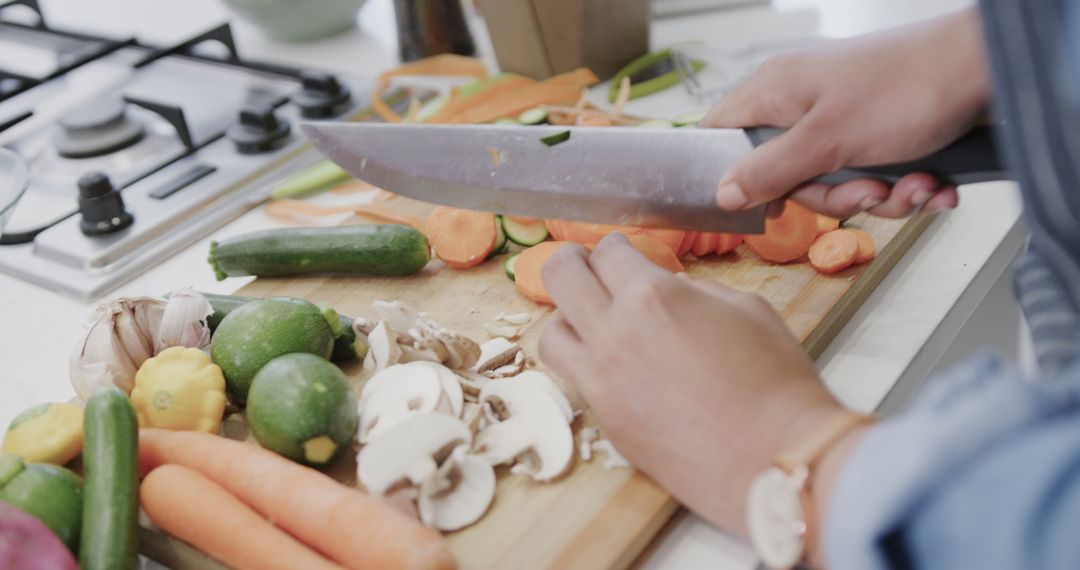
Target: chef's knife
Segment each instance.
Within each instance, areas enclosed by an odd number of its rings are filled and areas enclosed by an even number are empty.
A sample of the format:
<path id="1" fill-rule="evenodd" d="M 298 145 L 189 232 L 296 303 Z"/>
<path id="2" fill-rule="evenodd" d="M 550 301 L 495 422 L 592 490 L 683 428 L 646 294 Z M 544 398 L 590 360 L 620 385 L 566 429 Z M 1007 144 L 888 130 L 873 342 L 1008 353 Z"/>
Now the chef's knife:
<path id="1" fill-rule="evenodd" d="M 314 122 L 302 124 L 302 129 L 315 146 L 352 175 L 392 192 L 427 202 L 498 213 L 555 219 L 741 233 L 762 233 L 764 225 L 764 207 L 738 212 L 724 212 L 713 203 L 717 183 L 726 170 L 755 146 L 782 132 L 776 129 L 671 129 L 480 125 L 402 125 L 375 123 Z M 908 172 L 926 169 L 953 184 L 1002 178 L 989 132 L 977 129 L 950 147 L 921 161 L 900 165 L 832 173 L 821 178 L 833 183 L 866 175 L 893 180 Z"/>

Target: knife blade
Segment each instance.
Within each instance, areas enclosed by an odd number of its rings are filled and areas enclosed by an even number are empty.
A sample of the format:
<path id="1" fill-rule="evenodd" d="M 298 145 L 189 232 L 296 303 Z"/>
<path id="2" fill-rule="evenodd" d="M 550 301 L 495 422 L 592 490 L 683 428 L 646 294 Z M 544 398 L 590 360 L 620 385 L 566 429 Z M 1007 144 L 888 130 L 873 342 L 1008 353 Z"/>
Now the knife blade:
<path id="1" fill-rule="evenodd" d="M 395 193 L 427 202 L 503 214 L 600 223 L 742 233 L 762 233 L 764 225 L 764 207 L 738 212 L 723 212 L 714 203 L 717 181 L 734 162 L 754 147 L 744 130 L 736 129 L 629 129 L 551 126 L 458 125 L 399 125 L 376 123 L 308 122 L 300 127 L 317 148 L 355 177 Z M 567 141 L 549 147 L 541 139 L 568 133 Z"/>
<path id="2" fill-rule="evenodd" d="M 469 209 L 524 216 L 614 224 L 760 234 L 764 229 L 765 207 L 736 212 L 721 211 L 713 202 L 717 181 L 741 156 L 785 132 L 777 128 L 727 129 L 674 129 L 480 125 L 400 125 L 377 123 L 308 122 L 300 125 L 313 144 L 350 174 L 392 192 L 423 201 Z M 869 176 L 893 183 L 909 172 L 923 171 L 935 174 L 943 184 L 955 185 L 1009 179 L 1009 173 L 998 157 L 990 127 L 976 127 L 943 149 L 911 162 L 844 169 L 814 178 L 831 185 Z M 563 141 L 553 145 L 543 142 L 554 138 Z"/>

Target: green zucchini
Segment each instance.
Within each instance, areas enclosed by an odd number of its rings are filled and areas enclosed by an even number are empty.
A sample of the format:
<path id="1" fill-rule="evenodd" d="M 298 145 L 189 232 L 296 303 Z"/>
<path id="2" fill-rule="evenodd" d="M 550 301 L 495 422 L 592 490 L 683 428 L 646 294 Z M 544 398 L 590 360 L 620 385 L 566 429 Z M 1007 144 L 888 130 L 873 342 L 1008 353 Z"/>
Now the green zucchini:
<path id="1" fill-rule="evenodd" d="M 506 117 L 495 120 L 494 124 L 499 125 L 518 126 L 521 124 L 517 119 Z"/>
<path id="2" fill-rule="evenodd" d="M 630 92 L 630 99 L 632 100 L 659 92 L 681 83 L 680 74 L 674 63 L 674 56 L 673 51 L 670 48 L 646 54 L 630 62 L 611 79 L 608 94 L 609 102 L 616 103 L 620 86 L 624 77 L 630 77 L 632 81 Z M 691 60 L 690 65 L 696 74 L 706 67 L 703 61 L 697 60 Z M 636 79 L 642 77 L 647 77 L 647 79 Z"/>
<path id="3" fill-rule="evenodd" d="M 326 273 L 396 276 L 416 273 L 430 261 L 430 250 L 426 238 L 416 229 L 399 225 L 350 225 L 345 226 L 265 230 L 242 235 L 217 242 L 211 242 L 209 262 L 219 280 L 234 276 L 287 276 Z"/>
<path id="4" fill-rule="evenodd" d="M 503 216 L 496 216 L 496 223 L 495 221 L 497 235 L 495 245 L 489 257 L 492 257 L 506 253 L 509 248 L 509 243 L 506 232 L 504 231 L 503 220 Z"/>
<path id="5" fill-rule="evenodd" d="M 508 258 L 504 264 L 504 269 L 507 276 L 511 281 L 516 281 L 516 273 L 514 265 L 520 254 L 514 254 Z"/>
<path id="6" fill-rule="evenodd" d="M 571 136 L 571 132 L 568 130 L 549 135 L 541 138 L 540 141 L 547 146 L 552 147 L 567 142 Z"/>
<path id="7" fill-rule="evenodd" d="M 365 341 L 357 337 L 352 325 L 353 319 L 347 316 L 337 313 L 343 330 L 341 334 L 335 338 L 331 360 L 335 362 L 347 362 L 364 358 L 367 352 L 367 346 Z M 209 301 L 214 311 L 208 319 L 208 324 L 212 332 L 216 330 L 219 323 L 232 311 L 247 303 L 259 299 L 253 297 L 226 295 L 200 292 Z"/>
<path id="8" fill-rule="evenodd" d="M 707 110 L 699 110 L 681 114 L 673 119 L 674 126 L 679 127 L 695 127 L 704 119 L 707 114 Z"/>
<path id="9" fill-rule="evenodd" d="M 138 428 L 134 410 L 127 396 L 118 389 L 108 387 L 99 389 L 89 398 L 84 415 L 84 488 L 83 521 L 80 538 L 79 565 L 82 570 L 124 570 L 136 568 L 138 564 L 136 531 L 138 508 Z"/>
<path id="10" fill-rule="evenodd" d="M 278 183 L 271 192 L 271 197 L 275 199 L 289 199 L 303 197 L 328 187 L 333 184 L 348 180 L 352 177 L 344 170 L 336 164 L 330 161 L 322 161 L 298 171 Z"/>
<path id="11" fill-rule="evenodd" d="M 543 220 L 538 220 L 529 224 L 523 224 L 503 216 L 502 221 L 502 226 L 508 239 L 513 242 L 523 246 L 534 246 L 546 240 L 550 236 Z"/>
<path id="12" fill-rule="evenodd" d="M 517 120 L 522 124 L 527 125 L 540 125 L 548 122 L 548 112 L 546 109 L 538 107 L 524 111 L 519 115 Z"/>

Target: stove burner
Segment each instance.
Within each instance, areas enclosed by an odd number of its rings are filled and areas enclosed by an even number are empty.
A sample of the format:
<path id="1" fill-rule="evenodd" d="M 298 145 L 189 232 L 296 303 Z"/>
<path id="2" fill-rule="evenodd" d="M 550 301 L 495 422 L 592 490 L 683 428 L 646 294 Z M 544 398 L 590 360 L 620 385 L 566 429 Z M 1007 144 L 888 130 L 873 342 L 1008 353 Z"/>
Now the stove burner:
<path id="1" fill-rule="evenodd" d="M 58 120 L 59 127 L 53 134 L 52 141 L 61 157 L 76 159 L 105 155 L 130 146 L 139 141 L 146 134 L 144 125 L 127 117 L 125 102 L 117 97 L 97 100 L 69 112 Z"/>

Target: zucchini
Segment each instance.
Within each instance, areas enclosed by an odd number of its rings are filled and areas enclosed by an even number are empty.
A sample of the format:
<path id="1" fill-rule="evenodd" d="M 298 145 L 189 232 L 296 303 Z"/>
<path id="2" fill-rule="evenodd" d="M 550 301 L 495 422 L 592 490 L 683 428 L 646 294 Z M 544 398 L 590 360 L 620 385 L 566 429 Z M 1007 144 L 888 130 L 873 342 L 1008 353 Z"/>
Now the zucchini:
<path id="1" fill-rule="evenodd" d="M 571 131 L 567 130 L 550 135 L 541 138 L 540 141 L 548 147 L 552 147 L 564 143 L 570 139 L 571 135 Z"/>
<path id="2" fill-rule="evenodd" d="M 400 225 L 351 225 L 347 226 L 267 230 L 241 235 L 218 242 L 211 242 L 208 260 L 219 281 L 232 276 L 289 276 L 322 273 L 395 276 L 416 273 L 430 261 L 428 241 L 418 230 Z"/>
<path id="3" fill-rule="evenodd" d="M 109 387 L 99 389 L 89 398 L 84 415 L 84 445 L 83 460 L 85 480 L 84 487 L 83 520 L 80 539 L 79 566 L 84 570 L 105 570 L 134 569 L 138 566 L 136 529 L 138 508 L 138 428 L 134 409 L 127 396 L 118 389 Z"/>
<path id="4" fill-rule="evenodd" d="M 678 116 L 673 120 L 674 126 L 679 127 L 696 127 L 705 117 L 708 111 L 704 110 L 690 112 L 684 113 Z"/>
<path id="5" fill-rule="evenodd" d="M 507 117 L 504 117 L 496 120 L 494 124 L 498 125 L 519 126 L 520 122 L 516 119 Z"/>
<path id="6" fill-rule="evenodd" d="M 502 221 L 502 226 L 508 239 L 513 242 L 527 247 L 536 245 L 546 240 L 550 236 L 543 220 L 538 220 L 530 224 L 523 224 L 503 216 Z"/>
<path id="7" fill-rule="evenodd" d="M 284 199 L 299 198 L 311 194 L 328 187 L 333 184 L 348 180 L 352 177 L 344 170 L 336 164 L 327 160 L 315 164 L 298 171 L 289 176 L 276 185 L 269 195 L 274 199 Z"/>
<path id="8" fill-rule="evenodd" d="M 495 221 L 497 235 L 495 245 L 489 257 L 492 257 L 506 253 L 509 248 L 509 243 L 506 232 L 504 231 L 503 218 L 502 216 L 496 216 L 496 223 Z"/>
<path id="9" fill-rule="evenodd" d="M 348 362 L 363 358 L 367 352 L 367 346 L 365 341 L 357 337 L 352 325 L 353 319 L 347 316 L 337 313 L 343 330 L 340 335 L 335 338 L 331 360 L 335 362 Z M 210 303 L 215 312 L 207 319 L 211 332 L 216 331 L 218 325 L 230 312 L 251 301 L 259 300 L 258 298 L 241 296 L 215 294 L 200 292 Z"/>
<path id="10" fill-rule="evenodd" d="M 675 66 L 673 51 L 669 48 L 643 55 L 629 63 L 610 80 L 608 98 L 610 103 L 616 103 L 620 86 L 624 77 L 630 77 L 632 81 L 630 92 L 630 99 L 632 100 L 659 92 L 679 84 L 681 80 L 679 71 Z M 690 65 L 694 72 L 698 73 L 705 67 L 705 63 L 699 60 L 691 60 Z"/>
<path id="11" fill-rule="evenodd" d="M 504 264 L 504 269 L 507 276 L 511 281 L 516 281 L 516 273 L 514 265 L 520 254 L 514 254 L 508 258 Z"/>
<path id="12" fill-rule="evenodd" d="M 543 108 L 534 108 L 522 112 L 518 117 L 518 122 L 525 125 L 538 125 L 548 123 L 548 111 Z"/>
<path id="13" fill-rule="evenodd" d="M 673 122 L 668 120 L 662 119 L 650 119 L 640 123 L 635 126 L 641 128 L 672 128 L 676 126 Z"/>

